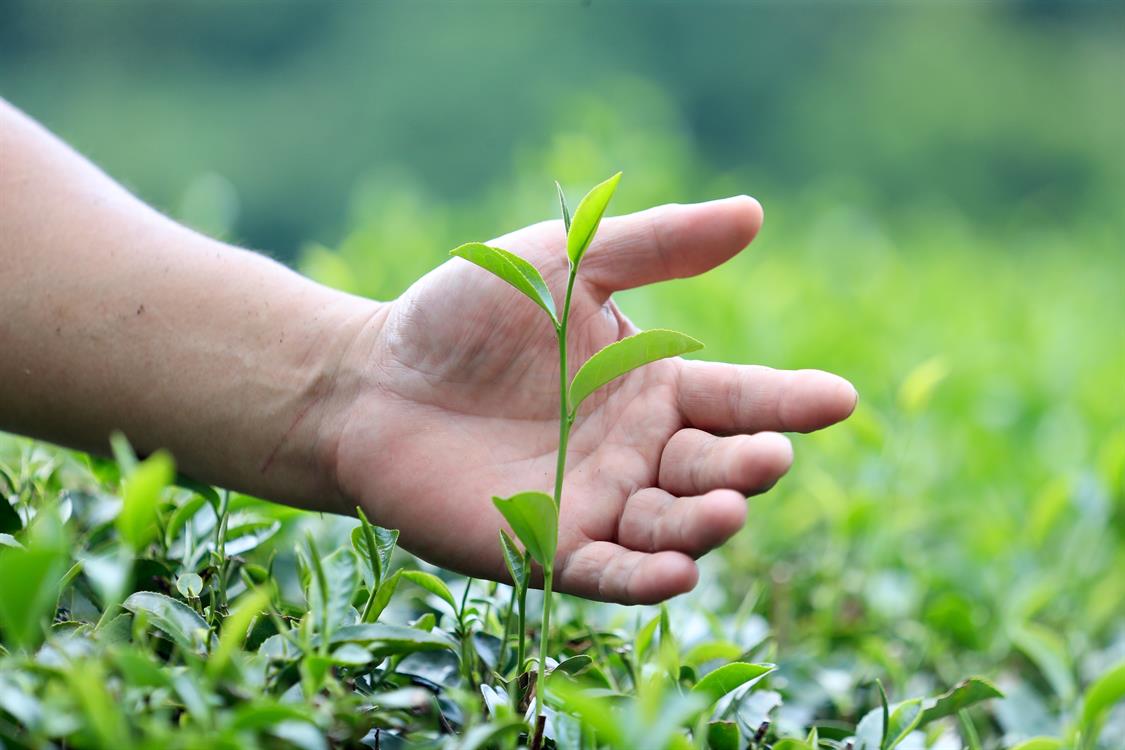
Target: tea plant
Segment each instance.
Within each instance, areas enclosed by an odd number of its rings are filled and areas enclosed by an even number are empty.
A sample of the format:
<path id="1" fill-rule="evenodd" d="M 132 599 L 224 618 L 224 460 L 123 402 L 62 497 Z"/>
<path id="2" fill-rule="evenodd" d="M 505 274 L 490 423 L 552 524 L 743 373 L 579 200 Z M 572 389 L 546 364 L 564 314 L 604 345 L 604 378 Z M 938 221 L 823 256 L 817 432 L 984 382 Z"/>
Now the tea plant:
<path id="1" fill-rule="evenodd" d="M 542 568 L 544 596 L 540 629 L 541 637 L 536 688 L 536 747 L 540 739 L 544 717 L 545 662 L 550 628 L 554 558 L 557 550 L 558 522 L 564 485 L 569 435 L 581 403 L 599 388 L 630 371 L 660 359 L 682 355 L 702 348 L 702 344 L 687 335 L 669 330 L 648 330 L 612 343 L 596 353 L 580 367 L 572 379 L 568 375 L 567 336 L 572 294 L 582 261 L 594 238 L 622 174 L 618 173 L 591 190 L 580 202 L 572 218 L 562 188 L 556 182 L 566 237 L 566 250 L 569 261 L 565 295 L 560 316 L 550 291 L 537 269 L 521 258 L 505 250 L 479 243 L 465 244 L 451 251 L 451 255 L 466 259 L 509 283 L 541 308 L 551 321 L 557 338 L 559 363 L 559 438 L 553 496 L 537 491 L 522 492 L 507 498 L 494 497 L 493 501 L 527 551 L 523 565 L 514 567 L 511 541 L 501 532 L 501 542 L 515 587 L 523 587 L 529 558 Z"/>

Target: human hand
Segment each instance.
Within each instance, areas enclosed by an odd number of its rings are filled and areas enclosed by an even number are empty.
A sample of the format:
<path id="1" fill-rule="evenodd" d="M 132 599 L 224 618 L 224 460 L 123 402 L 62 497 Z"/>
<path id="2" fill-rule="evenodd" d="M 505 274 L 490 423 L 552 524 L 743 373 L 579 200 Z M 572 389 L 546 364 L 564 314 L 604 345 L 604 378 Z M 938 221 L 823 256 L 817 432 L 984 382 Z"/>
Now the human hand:
<path id="1" fill-rule="evenodd" d="M 346 414 L 335 423 L 333 459 L 340 494 L 362 507 L 378 524 L 400 529 L 402 546 L 427 560 L 474 576 L 506 579 L 496 531 L 504 524 L 489 498 L 553 486 L 559 425 L 557 349 L 549 321 L 536 306 L 501 281 L 454 258 L 428 274 L 369 319 L 339 370 L 357 375 L 347 387 Z M 776 371 L 769 368 L 669 359 L 635 370 L 589 398 L 582 406 L 570 436 L 555 578 L 556 589 L 588 598 L 627 603 L 653 603 L 690 590 L 699 578 L 694 559 L 726 541 L 742 527 L 746 516 L 746 495 L 766 491 L 789 469 L 793 450 L 781 431 L 812 431 L 847 418 L 856 404 L 856 391 L 844 379 L 819 371 Z M 761 208 L 752 198 L 740 197 L 688 206 L 671 205 L 605 221 L 584 261 L 573 295 L 568 346 L 573 371 L 597 350 L 637 330 L 610 299 L 613 292 L 663 280 L 699 274 L 728 260 L 752 240 L 761 225 Z M 562 222 L 533 225 L 489 243 L 519 254 L 538 267 L 559 300 L 568 273 Z"/>

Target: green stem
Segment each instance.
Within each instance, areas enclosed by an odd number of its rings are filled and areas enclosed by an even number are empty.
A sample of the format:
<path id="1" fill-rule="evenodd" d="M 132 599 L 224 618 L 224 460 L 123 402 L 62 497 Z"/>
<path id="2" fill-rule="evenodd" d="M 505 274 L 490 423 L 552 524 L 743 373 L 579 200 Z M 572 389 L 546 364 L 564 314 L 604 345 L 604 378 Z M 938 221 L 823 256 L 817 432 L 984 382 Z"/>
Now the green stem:
<path id="1" fill-rule="evenodd" d="M 578 269 L 572 263 L 569 273 L 561 320 L 556 330 L 559 354 L 560 392 L 560 415 L 559 440 L 553 500 L 557 510 L 561 511 L 562 492 L 566 465 L 569 436 L 573 420 L 569 407 L 569 377 L 567 361 L 567 334 L 572 295 Z M 536 689 L 536 720 L 533 726 L 537 729 L 543 715 L 545 686 L 545 661 L 548 654 L 550 618 L 552 602 L 553 568 L 552 564 L 544 566 L 544 592 Z"/>
<path id="2" fill-rule="evenodd" d="M 540 638 L 540 643 L 536 685 L 536 720 L 534 727 L 538 728 L 540 719 L 543 715 L 545 691 L 545 663 L 548 651 L 550 628 L 550 623 L 553 577 L 553 566 L 549 566 L 544 572 L 544 597 Z"/>

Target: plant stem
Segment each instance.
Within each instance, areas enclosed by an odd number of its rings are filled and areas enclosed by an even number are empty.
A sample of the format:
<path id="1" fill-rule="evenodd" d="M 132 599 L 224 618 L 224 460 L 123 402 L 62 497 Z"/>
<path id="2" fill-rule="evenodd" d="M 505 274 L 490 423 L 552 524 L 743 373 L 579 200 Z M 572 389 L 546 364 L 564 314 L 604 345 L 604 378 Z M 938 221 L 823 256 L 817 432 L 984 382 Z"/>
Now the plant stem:
<path id="1" fill-rule="evenodd" d="M 536 717 L 537 725 L 543 714 L 545 691 L 545 663 L 548 650 L 553 578 L 553 565 L 544 570 L 544 601 L 541 626 L 538 666 L 536 685 Z"/>
<path id="2" fill-rule="evenodd" d="M 560 417 L 559 440 L 554 493 L 554 500 L 557 511 L 561 509 L 562 490 L 565 473 L 569 435 L 572 422 L 569 406 L 569 376 L 567 362 L 567 333 L 572 294 L 578 268 L 572 264 L 569 273 L 561 320 L 556 330 L 559 354 L 560 390 Z M 543 717 L 545 685 L 545 661 L 548 653 L 550 618 L 552 603 L 553 564 L 544 566 L 544 592 L 536 689 L 536 728 Z"/>

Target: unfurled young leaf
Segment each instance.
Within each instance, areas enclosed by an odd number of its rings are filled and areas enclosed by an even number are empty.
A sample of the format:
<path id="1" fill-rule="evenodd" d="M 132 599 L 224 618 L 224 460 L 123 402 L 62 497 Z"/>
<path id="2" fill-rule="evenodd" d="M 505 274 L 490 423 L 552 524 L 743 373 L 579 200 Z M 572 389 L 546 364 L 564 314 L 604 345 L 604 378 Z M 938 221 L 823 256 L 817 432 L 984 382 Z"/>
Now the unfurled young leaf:
<path id="1" fill-rule="evenodd" d="M 361 508 L 357 507 L 357 514 L 360 520 L 360 525 L 354 528 L 351 533 L 352 545 L 356 552 L 368 565 L 374 578 L 374 586 L 377 587 L 388 575 L 391 560 L 400 532 L 371 524 Z"/>
<path id="2" fill-rule="evenodd" d="M 499 532 L 505 564 L 512 579 L 513 586 L 519 591 L 527 585 L 527 569 L 524 563 L 524 557 L 512 539 L 505 530 L 500 528 Z"/>
<path id="3" fill-rule="evenodd" d="M 479 243 L 467 243 L 450 251 L 450 255 L 463 258 L 494 274 L 520 291 L 543 309 L 557 326 L 557 315 L 553 298 L 538 270 L 528 262 L 509 251 Z"/>
<path id="4" fill-rule="evenodd" d="M 171 483 L 175 475 L 174 462 L 169 454 L 159 451 L 140 463 L 127 475 L 123 496 L 123 504 L 116 521 L 118 532 L 134 552 L 139 552 L 157 537 L 158 530 L 156 520 L 161 492 Z"/>
<path id="5" fill-rule="evenodd" d="M 556 181 L 556 186 L 560 203 L 560 207 L 564 225 L 565 231 L 569 234 L 571 226 L 571 216 L 564 192 L 560 183 Z"/>
<path id="6" fill-rule="evenodd" d="M 595 187 L 582 199 L 574 213 L 567 237 L 567 252 L 573 267 L 577 268 L 593 239 L 621 177 L 619 172 L 612 177 Z"/>
<path id="7" fill-rule="evenodd" d="M 694 338 L 678 332 L 664 329 L 652 329 L 620 340 L 603 348 L 584 363 L 575 375 L 570 385 L 569 404 L 573 415 L 582 401 L 596 390 L 616 378 L 632 370 L 661 359 L 677 356 L 701 349 L 704 345 Z"/>
<path id="8" fill-rule="evenodd" d="M 557 546 L 558 510 L 552 497 L 542 492 L 523 492 L 507 498 L 493 497 L 493 503 L 502 514 L 534 560 L 545 568 L 552 565 Z"/>

